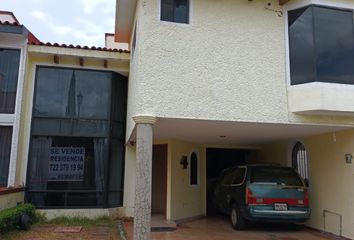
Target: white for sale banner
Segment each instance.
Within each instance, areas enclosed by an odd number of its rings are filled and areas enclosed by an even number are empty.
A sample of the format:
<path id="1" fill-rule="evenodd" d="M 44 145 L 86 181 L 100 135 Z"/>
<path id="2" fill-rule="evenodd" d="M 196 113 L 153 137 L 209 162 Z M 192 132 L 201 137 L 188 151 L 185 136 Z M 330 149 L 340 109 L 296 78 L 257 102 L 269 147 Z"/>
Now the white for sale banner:
<path id="1" fill-rule="evenodd" d="M 51 147 L 49 157 L 49 170 L 48 181 L 83 181 L 84 177 L 85 147 Z"/>

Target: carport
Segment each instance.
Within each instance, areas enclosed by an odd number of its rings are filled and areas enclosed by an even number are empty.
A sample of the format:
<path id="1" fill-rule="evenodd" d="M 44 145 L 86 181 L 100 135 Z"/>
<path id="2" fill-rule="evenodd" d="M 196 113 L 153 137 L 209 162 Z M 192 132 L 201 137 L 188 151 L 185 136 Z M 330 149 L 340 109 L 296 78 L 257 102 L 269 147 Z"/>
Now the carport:
<path id="1" fill-rule="evenodd" d="M 152 183 L 165 181 L 166 185 L 165 197 L 166 205 L 163 213 L 166 220 L 175 221 L 179 223 L 199 218 L 203 216 L 208 216 L 207 191 L 207 178 L 208 156 L 221 154 L 222 159 L 226 156 L 237 156 L 236 163 L 245 162 L 271 162 L 286 165 L 291 165 L 291 152 L 296 142 L 304 142 L 307 149 L 306 141 L 317 136 L 329 136 L 331 142 L 342 131 L 349 128 L 345 126 L 271 123 L 258 123 L 223 121 L 211 121 L 182 119 L 158 118 L 153 125 L 153 140 L 154 146 L 165 145 L 167 149 L 165 154 L 167 163 L 166 170 L 166 180 L 162 174 L 152 175 Z M 311 222 L 311 226 L 321 230 L 323 221 L 317 217 L 315 221 Z M 135 142 L 136 128 L 130 141 Z M 153 170 L 156 156 L 155 151 L 152 162 Z M 197 176 L 195 181 L 194 169 L 197 165 Z M 321 210 L 315 210 L 316 215 L 322 214 Z M 223 156 L 223 152 L 233 152 L 233 154 L 227 154 Z M 316 139 L 310 143 L 316 145 Z M 316 186 L 310 186 L 312 192 Z M 197 164 L 194 159 L 197 155 Z M 154 183 L 151 190 L 154 192 Z M 318 139 L 318 144 L 322 143 Z M 229 158 L 227 161 L 231 164 Z M 152 201 L 154 206 L 154 197 Z M 311 153 L 309 156 L 311 161 Z"/>

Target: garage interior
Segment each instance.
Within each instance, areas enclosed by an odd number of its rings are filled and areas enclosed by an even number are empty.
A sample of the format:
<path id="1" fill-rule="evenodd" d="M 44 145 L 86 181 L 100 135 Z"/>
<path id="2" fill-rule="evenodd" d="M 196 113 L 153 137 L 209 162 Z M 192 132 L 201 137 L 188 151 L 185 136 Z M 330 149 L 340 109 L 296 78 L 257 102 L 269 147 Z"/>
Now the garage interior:
<path id="1" fill-rule="evenodd" d="M 303 143 L 307 152 L 306 156 L 309 160 L 309 169 L 307 173 L 309 177 L 310 201 L 312 213 L 311 218 L 307 225 L 313 228 L 330 232 L 338 235 L 351 236 L 351 227 L 354 222 L 354 218 L 348 200 L 348 194 L 354 197 L 354 190 L 349 192 L 336 186 L 336 184 L 346 185 L 354 177 L 349 164 L 345 164 L 344 156 L 351 152 L 354 144 L 354 132 L 347 127 L 339 126 L 317 125 L 282 124 L 225 122 L 181 119 L 166 119 L 160 118 L 154 127 L 155 144 L 168 144 L 168 175 L 167 210 L 166 219 L 177 221 L 185 219 L 192 219 L 197 216 L 209 216 L 214 214 L 214 210 L 211 206 L 207 191 L 221 170 L 235 165 L 247 163 L 273 163 L 292 167 L 292 151 L 298 142 Z M 190 158 L 192 151 L 198 151 L 200 162 L 200 186 L 189 186 L 189 170 L 182 167 L 181 160 L 184 156 Z"/>

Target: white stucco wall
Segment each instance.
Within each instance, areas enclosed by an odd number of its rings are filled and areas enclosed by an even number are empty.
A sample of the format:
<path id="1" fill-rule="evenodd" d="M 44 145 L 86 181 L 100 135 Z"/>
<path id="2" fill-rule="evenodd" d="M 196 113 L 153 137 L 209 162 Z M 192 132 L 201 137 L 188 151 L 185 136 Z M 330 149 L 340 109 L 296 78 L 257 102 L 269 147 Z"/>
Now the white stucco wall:
<path id="1" fill-rule="evenodd" d="M 293 114 L 288 109 L 288 80 L 286 54 L 286 34 L 285 17 L 279 17 L 276 13 L 265 8 L 268 2 L 272 3 L 271 8 L 279 10 L 278 1 L 271 1 L 259 0 L 255 1 L 213 0 L 191 0 L 190 24 L 179 24 L 159 21 L 160 11 L 159 0 L 139 0 L 137 10 L 137 45 L 131 65 L 130 77 L 127 133 L 129 137 L 134 125 L 130 117 L 144 114 L 161 117 L 256 122 L 287 123 L 311 123 L 354 124 L 353 119 L 343 116 L 310 116 Z M 298 3 L 303 1 L 292 1 Z"/>

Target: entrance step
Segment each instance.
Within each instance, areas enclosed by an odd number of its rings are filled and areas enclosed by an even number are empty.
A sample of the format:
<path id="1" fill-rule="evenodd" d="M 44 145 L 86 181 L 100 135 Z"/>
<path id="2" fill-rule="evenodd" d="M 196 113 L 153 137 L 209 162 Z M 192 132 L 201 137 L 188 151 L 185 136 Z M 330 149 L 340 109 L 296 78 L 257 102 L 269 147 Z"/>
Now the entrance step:
<path id="1" fill-rule="evenodd" d="M 177 228 L 177 224 L 173 221 L 168 221 L 166 220 L 164 215 L 152 215 L 151 220 L 151 231 L 154 232 L 162 232 L 175 231 Z"/>

